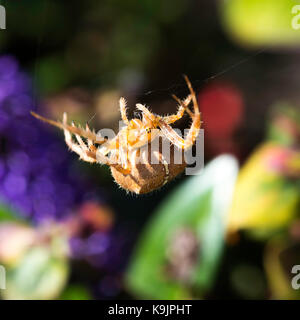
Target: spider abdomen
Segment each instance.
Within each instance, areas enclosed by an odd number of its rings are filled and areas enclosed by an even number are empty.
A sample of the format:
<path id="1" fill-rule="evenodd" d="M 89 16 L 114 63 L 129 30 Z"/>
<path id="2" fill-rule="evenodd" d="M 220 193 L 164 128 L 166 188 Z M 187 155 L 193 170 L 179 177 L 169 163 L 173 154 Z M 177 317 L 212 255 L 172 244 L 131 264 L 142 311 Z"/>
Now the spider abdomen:
<path id="1" fill-rule="evenodd" d="M 111 173 L 117 184 L 126 190 L 138 194 L 146 194 L 161 187 L 173 179 L 185 169 L 186 165 L 184 160 L 179 164 L 175 163 L 174 150 L 174 146 L 170 145 L 170 155 L 167 160 L 160 150 L 153 150 L 149 147 L 147 150 L 147 155 L 144 159 L 144 161 L 139 161 L 140 157 L 140 153 L 136 157 L 136 162 L 133 158 L 130 174 L 125 174 L 119 171 L 115 168 L 111 166 Z M 156 158 L 158 158 L 158 163 L 152 163 L 151 159 Z"/>

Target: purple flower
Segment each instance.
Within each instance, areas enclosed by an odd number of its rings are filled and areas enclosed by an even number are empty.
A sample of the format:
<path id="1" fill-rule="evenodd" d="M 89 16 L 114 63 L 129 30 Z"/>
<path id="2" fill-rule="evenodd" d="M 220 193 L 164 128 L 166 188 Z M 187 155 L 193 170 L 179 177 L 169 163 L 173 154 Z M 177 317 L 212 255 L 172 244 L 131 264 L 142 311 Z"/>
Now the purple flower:
<path id="1" fill-rule="evenodd" d="M 35 223 L 39 223 L 48 219 L 55 220 L 60 220 L 67 217 L 71 212 L 73 218 L 64 221 L 77 221 L 75 213 L 82 204 L 92 200 L 99 200 L 99 191 L 94 186 L 89 184 L 79 172 L 74 171 L 73 163 L 76 156 L 69 152 L 61 136 L 53 134 L 47 125 L 37 120 L 30 115 L 31 110 L 36 110 L 30 78 L 20 70 L 17 62 L 10 56 L 0 56 L 0 202 L 4 202 L 19 212 L 19 214 Z M 102 296 L 113 296 L 119 292 L 120 286 L 117 278 L 124 267 L 128 254 L 130 236 L 126 233 L 126 228 L 110 228 L 106 230 L 97 230 L 96 226 L 86 228 L 80 223 L 79 231 L 71 236 L 70 243 L 72 257 L 88 261 L 95 269 L 104 271 L 106 275 L 98 285 L 96 292 Z"/>
<path id="2" fill-rule="evenodd" d="M 81 203 L 88 193 L 93 192 L 93 188 L 73 171 L 72 160 L 73 155 L 69 153 L 62 139 L 50 132 L 45 124 L 39 122 L 30 115 L 30 110 L 36 110 L 30 78 L 20 70 L 18 64 L 13 57 L 3 55 L 0 59 L 0 199 L 9 204 L 22 215 L 31 218 L 35 223 L 48 218 L 59 219 L 65 217 L 77 205 Z"/>

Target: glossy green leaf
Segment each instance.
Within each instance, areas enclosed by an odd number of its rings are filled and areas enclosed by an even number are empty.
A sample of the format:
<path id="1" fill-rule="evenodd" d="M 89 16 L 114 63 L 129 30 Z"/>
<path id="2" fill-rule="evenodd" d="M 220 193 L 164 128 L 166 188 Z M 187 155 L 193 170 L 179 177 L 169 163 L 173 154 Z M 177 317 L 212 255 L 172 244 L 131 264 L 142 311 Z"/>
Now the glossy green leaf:
<path id="1" fill-rule="evenodd" d="M 200 174 L 187 178 L 186 182 L 167 198 L 155 214 L 153 219 L 147 227 L 140 240 L 132 259 L 127 275 L 127 286 L 133 294 L 141 298 L 170 299 L 181 299 L 201 296 L 210 289 L 213 283 L 222 251 L 224 239 L 226 214 L 231 200 L 238 169 L 237 161 L 232 157 L 225 155 L 219 157 L 210 163 Z M 172 235 L 183 229 L 191 231 L 195 236 L 198 246 L 197 258 L 188 278 L 184 281 L 171 276 L 166 267 L 167 257 L 169 248 L 172 243 Z"/>

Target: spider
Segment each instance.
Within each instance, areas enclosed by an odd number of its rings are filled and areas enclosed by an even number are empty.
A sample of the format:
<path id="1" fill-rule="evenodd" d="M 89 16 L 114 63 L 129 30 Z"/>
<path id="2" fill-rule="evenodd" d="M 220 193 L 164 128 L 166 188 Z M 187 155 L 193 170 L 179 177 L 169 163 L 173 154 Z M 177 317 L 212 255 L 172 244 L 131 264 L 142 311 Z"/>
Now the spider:
<path id="1" fill-rule="evenodd" d="M 142 113 L 141 119 L 136 118 L 129 120 L 126 113 L 126 101 L 123 97 L 119 100 L 121 117 L 125 125 L 113 139 L 107 139 L 96 133 L 86 125 L 85 129 L 72 123 L 70 126 L 67 122 L 67 115 L 64 113 L 62 122 L 54 121 L 43 117 L 33 112 L 30 113 L 35 117 L 41 120 L 57 127 L 64 131 L 65 141 L 69 148 L 78 155 L 84 161 L 92 163 L 96 162 L 110 166 L 112 175 L 117 183 L 126 190 L 138 194 L 148 193 L 161 187 L 174 178 L 186 168 L 186 162 L 183 160 L 181 164 L 177 164 L 174 158 L 174 149 L 179 149 L 181 153 L 192 147 L 199 133 L 201 125 L 201 117 L 195 93 L 187 76 L 184 76 L 189 89 L 190 93 L 186 99 L 182 100 L 173 95 L 173 98 L 178 102 L 179 106 L 177 113 L 172 115 L 164 116 L 154 115 L 145 105 L 139 104 L 135 105 Z M 191 126 L 184 140 L 170 125 L 182 118 L 186 111 L 192 119 Z M 142 151 L 144 146 L 150 145 L 157 138 L 162 139 L 166 139 L 171 142 L 171 151 L 169 161 L 166 160 L 161 150 L 162 140 L 153 148 L 148 148 L 146 153 Z M 153 164 L 151 161 L 153 155 L 158 159 L 158 163 Z M 191 101 L 193 104 L 193 113 L 189 107 Z M 72 139 L 72 134 L 76 137 L 76 142 Z M 138 161 L 142 156 L 143 162 Z"/>

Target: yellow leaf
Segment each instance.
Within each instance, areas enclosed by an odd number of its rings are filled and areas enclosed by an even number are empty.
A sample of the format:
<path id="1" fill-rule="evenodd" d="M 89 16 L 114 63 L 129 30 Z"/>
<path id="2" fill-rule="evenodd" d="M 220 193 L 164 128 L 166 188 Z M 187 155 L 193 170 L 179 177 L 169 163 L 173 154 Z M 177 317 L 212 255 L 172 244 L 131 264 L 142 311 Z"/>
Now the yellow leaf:
<path id="1" fill-rule="evenodd" d="M 289 184 L 282 173 L 272 169 L 270 162 L 282 147 L 273 143 L 266 143 L 260 147 L 250 158 L 241 170 L 236 185 L 233 201 L 228 220 L 228 227 L 229 231 L 234 231 L 240 229 L 257 229 L 270 230 L 279 228 L 287 225 L 294 216 L 299 202 L 299 191 L 295 184 Z"/>

